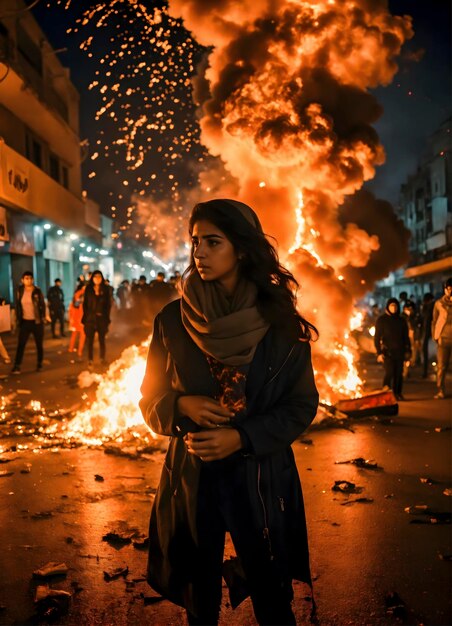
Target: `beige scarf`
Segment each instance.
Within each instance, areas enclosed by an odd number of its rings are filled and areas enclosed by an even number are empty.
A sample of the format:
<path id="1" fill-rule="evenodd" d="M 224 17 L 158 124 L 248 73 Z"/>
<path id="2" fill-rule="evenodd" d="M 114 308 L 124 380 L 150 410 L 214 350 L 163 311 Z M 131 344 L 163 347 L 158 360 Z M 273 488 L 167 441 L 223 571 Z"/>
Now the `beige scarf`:
<path id="1" fill-rule="evenodd" d="M 183 324 L 192 339 L 201 350 L 223 364 L 233 366 L 238 366 L 248 364 L 252 361 L 257 345 L 267 332 L 269 325 L 262 317 L 256 307 L 257 288 L 253 283 L 241 278 L 238 283 L 232 298 L 228 298 L 218 281 L 203 281 L 197 272 L 193 272 L 184 282 L 181 301 L 181 315 Z"/>

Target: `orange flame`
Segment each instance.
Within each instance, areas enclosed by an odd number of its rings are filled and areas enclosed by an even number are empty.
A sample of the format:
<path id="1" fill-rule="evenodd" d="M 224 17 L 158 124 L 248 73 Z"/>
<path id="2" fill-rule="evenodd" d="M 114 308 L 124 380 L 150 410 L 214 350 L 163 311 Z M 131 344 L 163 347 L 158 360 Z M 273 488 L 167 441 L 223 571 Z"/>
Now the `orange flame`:
<path id="1" fill-rule="evenodd" d="M 122 441 L 122 436 L 126 430 L 136 429 L 135 435 L 141 436 L 147 432 L 138 403 L 141 396 L 140 387 L 144 376 L 146 364 L 146 355 L 150 339 L 146 339 L 139 345 L 133 345 L 124 350 L 119 359 L 112 363 L 104 375 L 84 371 L 79 376 L 79 386 L 88 386 L 94 382 L 98 383 L 95 399 L 89 408 L 79 411 L 70 422 L 65 425 L 64 433 L 61 433 L 61 426 L 54 426 L 54 430 L 68 438 L 85 444 L 94 446 L 101 445 L 108 440 Z M 152 437 L 157 437 L 151 430 Z"/>

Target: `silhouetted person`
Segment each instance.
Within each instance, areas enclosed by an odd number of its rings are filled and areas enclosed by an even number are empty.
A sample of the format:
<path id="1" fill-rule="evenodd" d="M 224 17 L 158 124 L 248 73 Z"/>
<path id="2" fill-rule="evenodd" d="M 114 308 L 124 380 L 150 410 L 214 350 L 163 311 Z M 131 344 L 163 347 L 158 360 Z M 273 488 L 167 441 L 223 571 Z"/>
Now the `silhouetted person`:
<path id="1" fill-rule="evenodd" d="M 157 278 L 150 283 L 148 293 L 150 308 L 150 315 L 153 320 L 159 311 L 167 304 L 178 297 L 178 293 L 175 287 L 171 284 L 166 282 L 164 272 L 158 272 Z"/>
<path id="2" fill-rule="evenodd" d="M 57 278 L 54 282 L 54 286 L 50 287 L 48 291 L 47 296 L 51 321 L 51 329 L 53 338 L 56 338 L 56 323 L 58 320 L 60 327 L 60 336 L 65 337 L 64 328 L 64 315 L 65 311 L 64 298 L 64 294 L 61 288 L 61 279 Z"/>
<path id="3" fill-rule="evenodd" d="M 131 294 L 133 313 L 134 317 L 141 322 L 146 320 L 149 316 L 149 300 L 148 295 L 149 286 L 144 275 L 141 275 L 138 281 L 132 284 Z"/>
<path id="4" fill-rule="evenodd" d="M 14 366 L 12 370 L 12 374 L 19 374 L 25 348 L 27 342 L 30 334 L 33 334 L 37 351 L 37 371 L 42 370 L 43 354 L 43 348 L 44 326 L 46 315 L 46 309 L 44 297 L 39 287 L 35 286 L 32 272 L 27 271 L 22 274 L 21 284 L 17 290 L 16 295 L 16 316 L 19 329 L 18 342 L 15 359 Z"/>
<path id="5" fill-rule="evenodd" d="M 402 390 L 403 384 L 403 371 L 404 361 L 410 360 L 411 352 L 411 347 L 408 332 L 408 326 L 406 321 L 400 314 L 400 304 L 396 298 L 391 298 L 387 301 L 385 313 L 377 319 L 374 341 L 377 354 L 377 361 L 383 363 L 385 371 L 383 386 L 391 387 L 395 395 L 398 400 L 403 400 Z"/>
<path id="6" fill-rule="evenodd" d="M 405 360 L 404 376 L 408 376 L 409 368 L 416 365 L 418 360 L 421 348 L 421 337 L 422 321 L 412 301 L 409 300 L 403 307 L 402 314 L 407 323 L 410 343 L 411 347 L 411 358 L 409 362 Z"/>
<path id="7" fill-rule="evenodd" d="M 129 281 L 126 279 L 121 282 L 121 283 L 117 290 L 117 294 L 119 301 L 121 311 L 122 310 L 127 310 L 130 306 L 131 290 Z"/>

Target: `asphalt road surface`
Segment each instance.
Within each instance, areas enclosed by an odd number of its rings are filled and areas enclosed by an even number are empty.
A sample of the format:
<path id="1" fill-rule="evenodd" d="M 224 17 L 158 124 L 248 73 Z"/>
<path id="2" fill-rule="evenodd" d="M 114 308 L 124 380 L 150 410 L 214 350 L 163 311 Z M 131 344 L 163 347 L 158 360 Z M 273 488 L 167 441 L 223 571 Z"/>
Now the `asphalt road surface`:
<path id="1" fill-rule="evenodd" d="M 418 379 L 416 369 L 404 387 L 407 401 L 401 403 L 398 417 L 349 420 L 345 427 L 312 429 L 293 445 L 305 497 L 315 594 L 320 624 L 325 626 L 415 624 L 447 625 L 452 623 L 450 591 L 452 587 L 451 524 L 444 523 L 451 508 L 451 434 L 451 400 L 433 401 L 434 381 Z M 66 563 L 68 573 L 50 579 L 50 587 L 72 593 L 67 611 L 54 614 L 54 623 L 70 626 L 93 625 L 111 626 L 174 625 L 186 624 L 184 611 L 159 597 L 145 584 L 146 551 L 131 542 L 120 544 L 102 539 L 109 532 L 116 531 L 135 541 L 146 535 L 150 509 L 159 478 L 165 442 L 157 442 L 145 455 L 131 452 L 125 444 L 107 455 L 105 447 L 45 448 L 33 436 L 20 436 L 9 425 L 14 416 L 7 412 L 0 415 L 0 524 L 0 624 L 31 624 L 48 623 L 36 613 L 34 597 L 39 580 L 33 578 L 33 572 L 50 561 Z M 46 360 L 43 372 L 35 373 L 33 348 L 29 346 L 19 378 L 8 375 L 10 366 L 0 365 L 0 395 L 16 398 L 18 415 L 30 399 L 38 400 L 49 410 L 89 405 L 95 390 L 80 390 L 76 383 L 78 373 L 86 368 L 86 362 L 78 362 L 67 351 L 67 339 L 46 339 Z M 108 338 L 108 356 L 113 361 L 130 342 L 144 339 L 150 328 L 132 328 L 115 324 Z M 232 612 L 224 589 L 221 625 L 242 626 L 256 624 L 249 600 Z M 298 624 L 309 623 L 309 588 L 295 584 L 295 610 Z M 369 358 L 365 375 L 368 388 L 379 388 L 381 373 Z M 336 481 L 354 482 L 357 493 L 344 493 L 331 490 Z M 361 468 L 352 463 L 339 463 L 360 457 L 376 462 L 381 469 Z M 123 567 L 127 572 L 107 582 L 104 572 Z M 13 354 L 14 337 L 7 337 L 5 343 Z M 396 593 L 395 602 L 387 599 L 388 594 Z M 225 553 L 232 554 L 233 547 L 228 543 Z M 410 513 L 404 509 L 424 505 Z"/>

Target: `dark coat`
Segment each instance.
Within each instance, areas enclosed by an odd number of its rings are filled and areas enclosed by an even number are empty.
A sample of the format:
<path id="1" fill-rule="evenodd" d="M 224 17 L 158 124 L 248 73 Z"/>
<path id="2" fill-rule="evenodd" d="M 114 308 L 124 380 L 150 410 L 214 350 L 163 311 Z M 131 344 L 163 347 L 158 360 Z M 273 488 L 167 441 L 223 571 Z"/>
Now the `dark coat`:
<path id="1" fill-rule="evenodd" d="M 62 290 L 59 286 L 55 285 L 50 287 L 47 294 L 47 299 L 49 304 L 49 308 L 50 312 L 59 312 L 65 310 L 64 299 L 64 294 Z"/>
<path id="2" fill-rule="evenodd" d="M 248 496 L 255 518 L 250 520 L 257 533 L 268 537 L 272 553 L 290 577 L 311 583 L 304 508 L 300 483 L 291 444 L 307 427 L 316 415 L 318 396 L 314 381 L 308 342 L 291 342 L 275 329 L 271 328 L 258 346 L 248 374 L 246 388 L 247 410 L 240 422 L 240 429 L 245 432 L 251 448 L 244 453 L 237 453 L 246 466 Z M 204 395 L 215 398 L 218 383 L 213 379 L 205 356 L 192 340 L 182 325 L 179 299 L 165 307 L 155 319 L 153 335 L 149 351 L 140 405 L 145 420 L 154 432 L 171 438 L 151 516 L 148 579 L 151 586 L 170 600 L 196 613 L 190 592 L 191 565 L 196 557 L 196 527 L 195 518 L 198 480 L 202 462 L 197 456 L 188 453 L 183 438 L 185 433 L 199 429 L 189 418 L 178 413 L 176 401 L 182 395 Z"/>
<path id="3" fill-rule="evenodd" d="M 88 284 L 84 292 L 82 324 L 85 326 L 101 324 L 107 328 L 110 323 L 110 312 L 112 304 L 111 289 L 106 285 L 101 285 L 101 292 L 99 296 L 95 295 L 94 287 L 90 284 Z M 96 312 L 98 303 L 99 304 L 100 314 L 99 316 Z M 100 304 L 95 300 L 100 297 Z"/>
<path id="4" fill-rule="evenodd" d="M 34 309 L 35 323 L 39 324 L 44 323 L 46 316 L 46 307 L 43 294 L 39 287 L 34 286 L 32 293 L 32 300 Z M 16 291 L 16 318 L 19 325 L 22 323 L 23 319 L 22 297 L 24 293 L 25 287 L 21 284 Z"/>
<path id="5" fill-rule="evenodd" d="M 408 325 L 404 317 L 398 314 L 391 314 L 387 312 L 378 318 L 376 323 L 374 340 L 376 350 L 378 355 L 382 354 L 389 357 L 399 359 L 409 359 L 411 355 L 411 346 L 408 331 Z"/>

